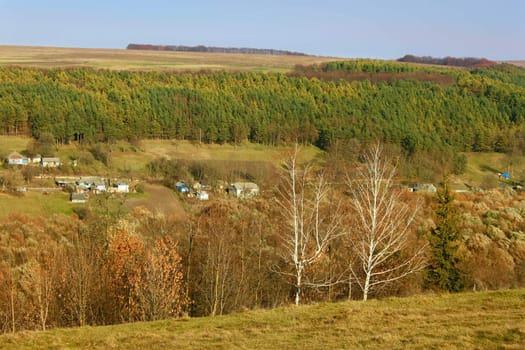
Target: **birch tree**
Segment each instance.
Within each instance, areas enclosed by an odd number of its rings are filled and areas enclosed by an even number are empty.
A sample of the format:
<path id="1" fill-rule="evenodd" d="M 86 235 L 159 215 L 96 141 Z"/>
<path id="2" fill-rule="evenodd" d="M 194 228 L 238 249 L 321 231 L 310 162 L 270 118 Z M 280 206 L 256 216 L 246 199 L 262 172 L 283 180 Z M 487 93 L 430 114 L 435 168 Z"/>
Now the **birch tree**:
<path id="1" fill-rule="evenodd" d="M 330 187 L 323 173 L 314 174 L 312 167 L 308 165 L 299 165 L 299 150 L 297 146 L 284 164 L 283 184 L 278 193 L 278 201 L 284 221 L 285 228 L 282 234 L 282 238 L 284 249 L 284 258 L 293 265 L 293 272 L 289 275 L 293 276 L 295 289 L 295 305 L 299 304 L 303 287 L 329 285 L 331 281 L 304 281 L 305 270 L 317 263 L 326 254 L 330 243 L 342 233 L 341 216 L 339 205 L 330 198 Z"/>
<path id="2" fill-rule="evenodd" d="M 352 277 L 363 291 L 363 300 L 366 301 L 371 291 L 382 285 L 398 280 L 424 268 L 423 246 L 409 253 L 410 242 L 410 228 L 418 211 L 418 206 L 411 207 L 400 200 L 401 191 L 394 189 L 394 178 L 397 168 L 385 157 L 381 146 L 377 144 L 367 153 L 363 157 L 364 165 L 355 169 L 356 177 L 347 176 L 347 183 L 355 216 L 349 233 L 350 243 L 353 255 L 357 262 L 351 266 Z"/>

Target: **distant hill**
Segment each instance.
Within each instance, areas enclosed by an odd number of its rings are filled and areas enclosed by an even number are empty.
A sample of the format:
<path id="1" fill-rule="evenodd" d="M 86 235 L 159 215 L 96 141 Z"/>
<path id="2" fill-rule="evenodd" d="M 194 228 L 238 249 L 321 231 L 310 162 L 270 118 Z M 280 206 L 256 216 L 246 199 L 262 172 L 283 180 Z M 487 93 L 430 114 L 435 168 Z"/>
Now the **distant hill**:
<path id="1" fill-rule="evenodd" d="M 461 67 L 476 67 L 480 68 L 493 66 L 498 64 L 497 62 L 489 60 L 485 58 L 472 58 L 474 57 L 461 58 L 451 57 L 437 58 L 429 56 L 422 56 L 406 55 L 398 60 L 399 62 L 403 62 L 425 64 L 439 65 Z"/>
<path id="2" fill-rule="evenodd" d="M 515 65 L 521 67 L 525 68 L 525 60 L 520 60 L 522 61 L 508 61 L 507 63 Z"/>
<path id="3" fill-rule="evenodd" d="M 267 49 L 249 48 L 235 48 L 215 47 L 199 45 L 197 46 L 169 45 L 134 44 L 129 44 L 127 47 L 128 50 L 142 50 L 165 51 L 194 52 L 226 53 L 270 55 L 284 55 L 307 56 L 307 55 L 303 53 L 284 50 Z"/>

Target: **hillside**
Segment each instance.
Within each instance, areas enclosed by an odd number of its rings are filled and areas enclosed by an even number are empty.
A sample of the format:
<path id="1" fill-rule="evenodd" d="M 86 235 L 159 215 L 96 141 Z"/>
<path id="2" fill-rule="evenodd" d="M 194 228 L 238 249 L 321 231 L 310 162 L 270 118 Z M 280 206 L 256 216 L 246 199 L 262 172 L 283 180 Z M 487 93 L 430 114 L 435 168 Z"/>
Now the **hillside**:
<path id="1" fill-rule="evenodd" d="M 112 326 L 59 329 L 42 332 L 24 332 L 13 335 L 0 335 L 0 349 L 64 348 L 87 349 L 123 349 L 140 348 L 161 349 L 171 348 L 198 349 L 228 349 L 232 348 L 255 349 L 313 349 L 317 348 L 416 349 L 426 348 L 447 349 L 521 349 L 525 347 L 524 290 L 510 290 L 510 291 L 396 298 L 364 302 L 344 302 L 254 311 L 213 318 L 208 317 L 140 323 Z"/>
<path id="2" fill-rule="evenodd" d="M 489 151 L 506 152 L 520 146 L 521 135 L 525 121 L 525 70 L 508 64 L 473 70 L 440 68 L 402 63 L 365 60 L 347 60 L 303 68 L 292 75 L 247 72 L 243 73 L 202 73 L 132 72 L 82 69 L 52 70 L 23 69 L 10 67 L 0 68 L 0 116 L 0 131 L 4 134 L 23 134 L 38 137 L 44 132 L 51 132 L 59 143 L 74 141 L 98 142 L 136 138 L 145 139 L 156 138 L 239 144 L 245 141 L 270 145 L 286 144 L 294 141 L 313 144 L 326 149 L 335 142 L 355 139 L 361 142 L 377 139 L 400 146 L 407 152 L 450 148 L 461 151 Z M 337 79 L 325 79 L 324 73 L 334 74 Z"/>
<path id="3" fill-rule="evenodd" d="M 307 56 L 277 56 L 249 54 L 236 54 L 196 52 L 154 51 L 118 49 L 96 49 L 16 46 L 6 46 L 0 45 L 0 66 L 12 66 L 38 68 L 83 68 L 142 71 L 188 71 L 211 70 L 273 72 L 290 72 L 296 64 L 307 65 L 330 61 L 334 58 Z"/>

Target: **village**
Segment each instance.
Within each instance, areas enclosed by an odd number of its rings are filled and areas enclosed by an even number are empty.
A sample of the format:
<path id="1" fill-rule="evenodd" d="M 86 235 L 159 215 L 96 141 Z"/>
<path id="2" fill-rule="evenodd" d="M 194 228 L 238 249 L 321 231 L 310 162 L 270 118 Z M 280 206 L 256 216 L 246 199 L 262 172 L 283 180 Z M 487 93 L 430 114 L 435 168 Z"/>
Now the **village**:
<path id="1" fill-rule="evenodd" d="M 5 159 L 5 164 L 9 167 L 32 167 L 41 169 L 40 174 L 35 176 L 36 179 L 53 179 L 54 187 L 31 186 L 27 185 L 14 187 L 15 191 L 20 193 L 27 192 L 40 192 L 44 193 L 64 191 L 70 194 L 69 198 L 72 203 L 80 204 L 87 203 L 90 198 L 100 193 L 116 193 L 125 194 L 136 191 L 140 181 L 136 179 L 114 178 L 91 175 L 68 176 L 60 174 L 60 168 L 63 163 L 59 157 L 43 157 L 39 155 L 29 157 L 15 151 L 10 153 Z M 198 181 L 192 183 L 181 180 L 175 184 L 174 190 L 181 194 L 181 197 L 192 198 L 203 201 L 209 200 L 211 192 L 219 193 L 223 192 L 235 198 L 247 199 L 259 196 L 260 188 L 255 182 L 235 182 L 218 186 L 214 189 L 208 184 Z M 70 161 L 73 167 L 77 166 L 76 161 Z M 46 171 L 51 169 L 55 170 L 53 175 Z"/>

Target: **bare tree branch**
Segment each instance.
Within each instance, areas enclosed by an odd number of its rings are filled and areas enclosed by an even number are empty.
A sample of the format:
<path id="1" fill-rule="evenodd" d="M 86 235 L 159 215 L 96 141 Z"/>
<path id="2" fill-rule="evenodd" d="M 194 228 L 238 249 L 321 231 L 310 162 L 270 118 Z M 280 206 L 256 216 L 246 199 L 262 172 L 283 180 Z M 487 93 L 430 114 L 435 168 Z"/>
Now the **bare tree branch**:
<path id="1" fill-rule="evenodd" d="M 341 208 L 338 203 L 333 204 L 330 197 L 330 188 L 324 173 L 314 174 L 310 165 L 298 165 L 299 151 L 297 146 L 283 165 L 284 171 L 282 186 L 278 191 L 278 201 L 286 228 L 283 233 L 282 238 L 285 259 L 293 265 L 296 292 L 295 297 L 295 303 L 299 305 L 302 286 L 313 286 L 328 285 L 329 281 L 315 282 L 304 282 L 304 271 L 310 266 L 316 264 L 326 253 L 330 242 L 343 234 Z"/>
<path id="2" fill-rule="evenodd" d="M 351 177 L 347 173 L 347 183 L 356 217 L 354 226 L 349 233 L 351 247 L 357 259 L 362 273 L 351 267 L 353 276 L 363 292 L 363 300 L 367 300 L 369 294 L 376 286 L 383 285 L 402 278 L 410 274 L 421 270 L 425 265 L 423 255 L 424 247 L 418 248 L 416 252 L 405 258 L 398 258 L 399 254 L 406 251 L 409 245 L 409 229 L 417 214 L 419 207 L 411 208 L 401 201 L 399 192 L 393 188 L 396 169 L 383 155 L 382 147 L 377 143 L 364 157 L 364 165 L 357 177 Z"/>

